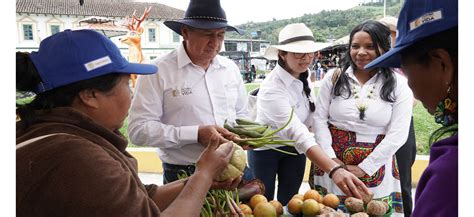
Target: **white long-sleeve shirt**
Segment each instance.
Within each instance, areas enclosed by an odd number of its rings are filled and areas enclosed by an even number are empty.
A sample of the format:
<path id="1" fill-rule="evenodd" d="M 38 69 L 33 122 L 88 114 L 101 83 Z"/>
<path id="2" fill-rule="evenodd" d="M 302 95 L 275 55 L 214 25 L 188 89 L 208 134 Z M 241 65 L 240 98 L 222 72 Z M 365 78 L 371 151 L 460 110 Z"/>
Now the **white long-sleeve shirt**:
<path id="1" fill-rule="evenodd" d="M 311 147 L 317 145 L 314 138 L 314 134 L 307 129 L 312 125 L 313 116 L 310 111 L 308 99 L 303 90 L 303 83 L 297 79 L 277 64 L 277 65 L 262 83 L 257 98 L 257 111 L 256 122 L 270 124 L 274 129 L 282 127 L 288 120 L 290 116 L 293 107 L 295 113 L 290 123 L 285 129 L 276 134 L 283 140 L 296 140 L 295 145 L 296 150 L 300 153 L 305 153 Z M 310 99 L 314 99 L 314 95 L 311 91 Z M 258 150 L 267 149 L 267 148 L 256 149 Z"/>
<path id="2" fill-rule="evenodd" d="M 336 97 L 332 96 L 332 91 L 333 87 L 332 78 L 334 71 L 327 74 L 323 79 L 316 102 L 315 125 L 314 131 L 316 136 L 316 140 L 331 158 L 336 158 L 335 153 L 331 146 L 332 144 L 332 138 L 328 126 L 328 122 L 333 125 L 341 129 L 356 132 L 357 142 L 375 142 L 377 135 L 385 133 L 385 137 L 379 145 L 358 166 L 369 175 L 373 175 L 382 165 L 384 165 L 407 140 L 412 113 L 413 97 L 412 92 L 407 83 L 407 79 L 397 73 L 394 73 L 396 81 L 394 92 L 394 96 L 395 102 L 391 103 L 385 101 L 380 98 L 380 92 L 383 84 L 381 78 L 377 79 L 377 75 L 374 76 L 363 85 L 359 83 L 350 67 L 345 72 L 355 83 L 354 87 L 357 91 L 359 96 L 357 99 L 353 94 L 349 99 L 345 99 L 340 96 Z M 367 107 L 364 120 L 359 119 L 359 111 L 356 104 L 361 102 L 365 103 Z M 374 90 L 373 94 L 369 94 L 370 90 Z M 370 99 L 366 96 L 371 95 Z"/>
<path id="3" fill-rule="evenodd" d="M 130 111 L 128 131 L 130 140 L 137 145 L 158 147 L 158 153 L 161 160 L 166 163 L 182 165 L 188 165 L 196 162 L 199 156 L 205 147 L 197 142 L 198 136 L 198 126 L 203 125 L 216 125 L 223 126 L 225 119 L 232 120 L 236 118 L 245 118 L 248 114 L 247 105 L 247 97 L 240 72 L 235 63 L 225 57 L 217 56 L 213 59 L 207 71 L 192 63 L 182 44 L 178 49 L 152 62 L 158 66 L 159 70 L 156 74 L 139 76 Z"/>

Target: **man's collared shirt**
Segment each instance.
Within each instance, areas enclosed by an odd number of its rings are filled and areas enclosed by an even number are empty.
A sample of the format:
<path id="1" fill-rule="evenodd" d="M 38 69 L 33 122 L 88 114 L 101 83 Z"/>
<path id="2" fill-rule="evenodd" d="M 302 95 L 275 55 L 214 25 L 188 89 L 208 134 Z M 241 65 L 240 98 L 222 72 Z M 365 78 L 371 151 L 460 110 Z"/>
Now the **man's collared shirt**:
<path id="1" fill-rule="evenodd" d="M 202 67 L 192 63 L 182 44 L 178 49 L 152 62 L 157 65 L 159 70 L 156 74 L 139 76 L 130 112 L 128 129 L 130 140 L 137 145 L 159 147 L 158 153 L 161 160 L 166 163 L 182 165 L 194 164 L 205 147 L 197 142 L 198 136 L 198 129 L 200 125 L 216 125 L 223 126 L 225 119 L 232 121 L 237 118 L 245 118 L 249 114 L 246 106 L 247 97 L 240 72 L 235 63 L 225 57 L 215 56 L 206 72 Z"/>

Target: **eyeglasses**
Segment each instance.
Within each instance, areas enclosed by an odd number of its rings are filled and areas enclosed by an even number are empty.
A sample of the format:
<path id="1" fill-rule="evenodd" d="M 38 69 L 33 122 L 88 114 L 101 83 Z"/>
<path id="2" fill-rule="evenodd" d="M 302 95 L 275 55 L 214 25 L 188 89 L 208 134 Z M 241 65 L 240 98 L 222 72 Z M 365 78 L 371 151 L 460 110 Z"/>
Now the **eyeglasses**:
<path id="1" fill-rule="evenodd" d="M 295 58 L 300 59 L 302 59 L 307 56 L 311 58 L 313 58 L 315 55 L 315 53 L 291 53 L 293 54 Z"/>

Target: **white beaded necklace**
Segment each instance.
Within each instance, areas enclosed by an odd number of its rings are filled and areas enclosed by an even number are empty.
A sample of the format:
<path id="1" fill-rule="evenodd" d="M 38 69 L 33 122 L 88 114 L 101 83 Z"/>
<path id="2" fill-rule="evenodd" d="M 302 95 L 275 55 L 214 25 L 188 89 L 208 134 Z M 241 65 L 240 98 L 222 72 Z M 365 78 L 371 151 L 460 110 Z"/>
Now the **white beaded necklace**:
<path id="1" fill-rule="evenodd" d="M 367 94 L 365 98 L 361 98 L 360 95 L 360 91 L 362 88 L 362 86 L 359 86 L 359 88 L 356 88 L 356 81 L 352 80 L 350 80 L 349 84 L 355 100 L 356 101 L 355 105 L 359 112 L 359 119 L 365 122 L 365 118 L 366 114 L 365 113 L 368 107 L 368 103 L 367 100 L 370 100 L 375 99 L 375 86 L 376 82 L 373 82 L 369 88 Z"/>

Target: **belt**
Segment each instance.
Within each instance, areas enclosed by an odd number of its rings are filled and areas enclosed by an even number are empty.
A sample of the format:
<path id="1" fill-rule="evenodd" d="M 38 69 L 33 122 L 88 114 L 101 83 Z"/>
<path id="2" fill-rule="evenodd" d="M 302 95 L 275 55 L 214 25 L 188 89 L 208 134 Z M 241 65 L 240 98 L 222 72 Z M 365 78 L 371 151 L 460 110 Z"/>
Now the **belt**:
<path id="1" fill-rule="evenodd" d="M 166 163 L 163 162 L 163 167 L 167 169 L 179 171 L 180 170 L 190 171 L 194 171 L 195 170 L 195 166 L 193 165 L 178 165 Z"/>

